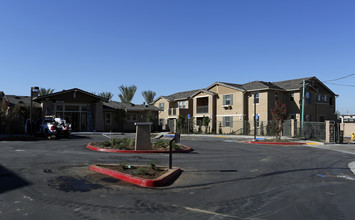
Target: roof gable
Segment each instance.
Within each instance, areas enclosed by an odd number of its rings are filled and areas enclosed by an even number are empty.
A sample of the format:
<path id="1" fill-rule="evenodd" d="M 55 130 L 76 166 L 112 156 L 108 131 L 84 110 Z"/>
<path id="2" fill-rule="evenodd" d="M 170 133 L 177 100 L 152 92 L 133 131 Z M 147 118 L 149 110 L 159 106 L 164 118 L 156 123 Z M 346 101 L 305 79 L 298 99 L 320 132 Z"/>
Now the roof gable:
<path id="1" fill-rule="evenodd" d="M 45 99 L 54 100 L 69 101 L 73 101 L 78 100 L 76 101 L 91 102 L 95 102 L 100 100 L 105 101 L 109 101 L 104 98 L 77 88 L 72 88 L 74 89 L 59 91 L 61 92 L 56 92 L 51 94 L 40 96 L 39 96 L 33 99 L 36 101 L 41 101 Z"/>

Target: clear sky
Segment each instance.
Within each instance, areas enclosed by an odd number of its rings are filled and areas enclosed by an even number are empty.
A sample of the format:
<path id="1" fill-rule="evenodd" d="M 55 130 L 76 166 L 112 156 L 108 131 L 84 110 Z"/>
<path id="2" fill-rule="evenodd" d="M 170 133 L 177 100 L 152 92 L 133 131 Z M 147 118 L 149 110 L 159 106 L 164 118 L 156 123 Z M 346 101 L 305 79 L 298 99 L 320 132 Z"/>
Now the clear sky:
<path id="1" fill-rule="evenodd" d="M 304 77 L 315 76 L 323 81 L 335 79 L 355 73 L 355 1 L 329 0 L 161 0 L 50 0 L 0 0 L 0 89 L 6 94 L 29 95 L 31 85 L 58 90 L 78 88 L 91 92 L 109 91 L 115 94 L 114 100 L 118 100 L 119 85 L 134 85 L 138 87 L 133 103 L 143 103 L 141 92 L 145 90 L 154 90 L 158 96 L 171 94 L 180 91 L 204 88 L 217 81 L 237 83 L 245 83 L 256 80 L 269 81 L 278 81 Z M 355 87 L 334 85 L 326 83 L 328 87 L 341 96 L 337 100 L 337 109 L 342 113 L 355 113 Z M 355 75 L 332 83 L 355 86 Z"/>

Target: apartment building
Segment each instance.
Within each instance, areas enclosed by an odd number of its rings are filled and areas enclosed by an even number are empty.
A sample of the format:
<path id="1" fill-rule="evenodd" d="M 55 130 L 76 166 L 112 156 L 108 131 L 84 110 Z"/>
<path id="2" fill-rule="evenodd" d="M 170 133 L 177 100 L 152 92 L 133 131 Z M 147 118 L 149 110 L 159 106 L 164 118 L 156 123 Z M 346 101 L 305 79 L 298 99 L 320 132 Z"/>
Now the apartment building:
<path id="1" fill-rule="evenodd" d="M 172 132 L 176 131 L 176 121 L 179 115 L 186 117 L 190 116 L 192 119 L 193 109 L 193 101 L 190 97 L 200 90 L 191 90 L 187 91 L 175 93 L 168 96 L 161 96 L 154 100 L 152 104 L 156 107 L 160 109 L 159 116 L 158 114 L 159 120 L 159 125 L 162 130 L 172 131 Z"/>
<path id="2" fill-rule="evenodd" d="M 271 111 L 275 106 L 276 101 L 285 104 L 287 109 L 286 117 L 292 119 L 301 120 L 302 104 L 303 82 L 305 82 L 305 94 L 304 121 L 317 121 L 322 122 L 326 120 L 336 120 L 335 109 L 335 98 L 338 96 L 319 80 L 315 77 L 304 78 L 275 82 L 255 81 L 243 84 L 239 84 L 223 82 L 217 82 L 204 89 L 189 91 L 183 100 L 190 104 L 188 109 L 192 118 L 194 118 L 195 129 L 201 126 L 203 117 L 209 117 L 209 122 L 208 131 L 220 133 L 242 133 L 251 123 L 254 119 L 254 114 L 256 115 L 257 127 L 261 121 L 266 122 L 272 120 L 272 116 Z M 164 121 L 166 116 L 168 120 L 177 116 L 173 117 L 168 113 L 159 113 L 159 120 Z M 165 98 L 161 97 L 155 101 L 155 105 L 160 105 Z M 169 101 L 170 106 L 176 106 L 175 101 Z M 162 103 L 160 107 L 165 106 Z"/>

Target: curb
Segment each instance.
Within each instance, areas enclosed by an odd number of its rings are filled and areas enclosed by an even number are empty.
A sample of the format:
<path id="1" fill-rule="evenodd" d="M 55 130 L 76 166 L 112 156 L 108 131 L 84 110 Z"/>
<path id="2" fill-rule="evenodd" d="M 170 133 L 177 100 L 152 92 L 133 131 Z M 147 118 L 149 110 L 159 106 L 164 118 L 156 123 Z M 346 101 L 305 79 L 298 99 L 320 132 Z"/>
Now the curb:
<path id="1" fill-rule="evenodd" d="M 270 145 L 306 145 L 306 143 L 292 143 L 282 142 L 278 143 L 270 142 L 259 142 L 249 141 L 245 141 L 245 143 L 253 144 L 257 144 Z"/>
<path id="2" fill-rule="evenodd" d="M 155 150 L 122 150 L 108 149 L 92 146 L 90 142 L 88 145 L 87 143 L 87 148 L 91 150 L 102 152 L 120 153 L 169 153 L 169 151 Z M 189 153 L 193 151 L 194 150 L 190 147 L 182 145 L 182 146 L 188 148 L 185 150 L 174 150 L 171 152 L 176 153 Z"/>
<path id="3" fill-rule="evenodd" d="M 114 177 L 133 184 L 143 187 L 160 187 L 168 183 L 178 177 L 181 173 L 182 172 L 180 168 L 174 168 L 170 170 L 167 173 L 156 179 L 146 179 L 138 177 L 134 177 L 134 176 L 117 171 L 106 168 L 99 167 L 98 165 L 90 165 L 90 170 Z"/>

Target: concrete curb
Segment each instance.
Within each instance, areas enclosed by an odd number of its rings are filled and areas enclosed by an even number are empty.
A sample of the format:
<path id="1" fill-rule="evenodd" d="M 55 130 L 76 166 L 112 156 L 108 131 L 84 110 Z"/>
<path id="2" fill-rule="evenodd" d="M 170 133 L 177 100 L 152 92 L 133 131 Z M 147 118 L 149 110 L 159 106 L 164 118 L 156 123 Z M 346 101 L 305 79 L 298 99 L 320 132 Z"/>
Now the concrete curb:
<path id="1" fill-rule="evenodd" d="M 99 164 L 97 165 L 92 165 L 90 166 L 90 170 L 104 174 L 116 178 L 120 179 L 124 181 L 129 182 L 142 187 L 159 187 L 163 186 L 172 181 L 179 176 L 182 172 L 180 168 L 174 168 L 168 171 L 167 173 L 156 179 L 144 179 L 139 177 L 135 177 L 131 175 L 127 174 L 117 171 L 106 168 L 100 167 Z"/>
<path id="2" fill-rule="evenodd" d="M 272 142 L 259 142 L 249 141 L 245 141 L 245 143 L 253 144 L 257 144 L 270 145 L 306 145 L 306 143 L 292 143 L 282 142 L 278 143 Z"/>
<path id="3" fill-rule="evenodd" d="M 101 152 L 121 153 L 169 153 L 168 149 L 167 151 L 149 150 L 123 150 L 107 149 L 94 146 L 90 145 L 92 144 L 90 142 L 87 146 L 88 149 Z M 173 150 L 173 153 L 189 153 L 193 151 L 194 150 L 190 147 L 182 145 L 182 146 L 188 148 L 185 150 Z"/>

